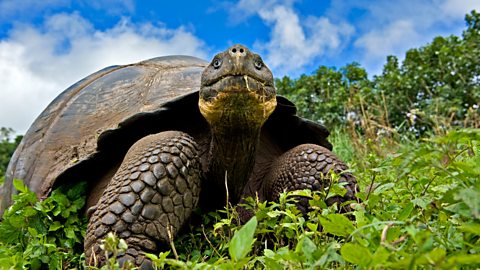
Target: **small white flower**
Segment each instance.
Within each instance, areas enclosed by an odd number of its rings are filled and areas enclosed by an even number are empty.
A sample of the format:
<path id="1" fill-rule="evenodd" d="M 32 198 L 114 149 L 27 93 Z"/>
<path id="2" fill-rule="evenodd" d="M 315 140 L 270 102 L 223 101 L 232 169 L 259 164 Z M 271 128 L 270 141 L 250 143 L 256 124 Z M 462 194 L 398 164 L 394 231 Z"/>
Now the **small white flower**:
<path id="1" fill-rule="evenodd" d="M 346 114 L 348 115 L 346 115 L 348 120 L 354 120 L 358 117 L 357 116 L 356 112 L 351 111 Z"/>

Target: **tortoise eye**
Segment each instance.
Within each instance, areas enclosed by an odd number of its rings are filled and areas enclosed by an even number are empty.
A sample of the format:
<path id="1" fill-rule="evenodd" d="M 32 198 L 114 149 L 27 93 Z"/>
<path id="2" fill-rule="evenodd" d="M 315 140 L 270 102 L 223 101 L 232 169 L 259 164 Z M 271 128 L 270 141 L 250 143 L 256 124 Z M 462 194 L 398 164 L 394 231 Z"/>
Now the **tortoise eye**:
<path id="1" fill-rule="evenodd" d="M 221 60 L 217 58 L 213 60 L 212 64 L 215 69 L 218 69 L 222 64 L 222 60 Z"/>
<path id="2" fill-rule="evenodd" d="M 263 62 L 260 60 L 256 60 L 254 63 L 255 68 L 258 70 L 260 70 L 263 66 Z"/>

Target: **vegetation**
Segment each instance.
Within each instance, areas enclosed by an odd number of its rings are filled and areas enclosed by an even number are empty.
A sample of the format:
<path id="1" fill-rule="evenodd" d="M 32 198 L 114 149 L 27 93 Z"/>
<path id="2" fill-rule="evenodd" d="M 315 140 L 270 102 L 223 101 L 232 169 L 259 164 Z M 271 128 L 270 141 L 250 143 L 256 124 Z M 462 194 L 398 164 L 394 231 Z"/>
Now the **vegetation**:
<path id="1" fill-rule="evenodd" d="M 86 227 L 86 219 L 80 211 L 85 203 L 85 182 L 72 187 L 66 186 L 53 191 L 50 197 L 41 202 L 38 201 L 36 194 L 28 190 L 21 181 L 15 180 L 14 185 L 19 192 L 14 198 L 15 203 L 4 213 L 2 222 L 0 224 L 0 269 L 38 269 L 43 268 L 56 269 L 80 267 L 82 261 L 83 243 Z"/>
<path id="2" fill-rule="evenodd" d="M 338 70 L 322 66 L 312 75 L 304 75 L 295 80 L 285 77 L 276 81 L 278 91 L 287 96 L 299 106 L 301 114 L 321 122 L 330 127 L 352 127 L 365 133 L 375 135 L 410 132 L 419 135 L 432 131 L 442 134 L 450 128 L 461 127 L 480 127 L 479 105 L 480 97 L 480 14 L 473 10 L 466 18 L 467 28 L 461 36 L 437 37 L 429 44 L 421 48 L 409 50 L 401 66 L 396 56 L 389 56 L 381 74 L 370 80 L 365 70 L 357 63 L 352 63 Z"/>
<path id="3" fill-rule="evenodd" d="M 348 163 L 357 177 L 362 192 L 358 196 L 362 202 L 348 202 L 353 210 L 347 213 L 338 214 L 338 205 L 326 207 L 324 198 L 343 192 L 337 183 L 320 192 L 300 191 L 282 194 L 278 202 L 265 203 L 250 199 L 245 206 L 255 211 L 255 216 L 245 225 L 237 225 L 235 208 L 230 206 L 221 211 L 199 215 L 203 219 L 201 225 L 191 226 L 160 254 L 148 254 L 158 268 L 170 267 L 174 269 L 322 269 L 326 268 L 361 269 L 478 269 L 480 265 L 480 122 L 479 114 L 480 88 L 480 14 L 474 11 L 466 16 L 467 27 L 461 37 L 438 37 L 426 46 L 408 51 L 401 65 L 396 57 L 389 57 L 381 75 L 369 79 L 365 70 L 355 63 L 339 69 L 321 67 L 312 75 L 304 75 L 297 79 L 284 78 L 277 80 L 278 90 L 297 103 L 301 115 L 320 121 L 331 127 L 336 126 L 331 138 L 337 154 Z M 18 181 L 14 185 L 20 192 L 15 198 L 15 204 L 6 212 L 0 225 L 0 269 L 83 268 L 82 241 L 85 230 L 85 221 L 80 211 L 84 203 L 84 184 L 55 190 L 47 200 L 40 201 Z M 118 254 L 127 248 L 125 242 L 111 234 L 105 241 L 104 248 L 111 254 Z M 305 217 L 295 208 L 295 200 L 299 195 L 310 198 L 311 211 Z M 113 256 L 103 269 L 120 269 Z"/>
<path id="4" fill-rule="evenodd" d="M 20 142 L 22 138 L 22 136 L 16 136 L 14 140 L 12 142 L 11 137 L 11 136 L 14 131 L 10 128 L 1 127 L 0 130 L 0 184 L 3 183 L 3 177 L 6 171 L 9 160 L 17 146 Z"/>
<path id="5" fill-rule="evenodd" d="M 256 212 L 255 217 L 243 226 L 236 224 L 236 214 L 233 208 L 204 215 L 203 225 L 192 227 L 172 244 L 176 248 L 162 253 L 149 255 L 159 268 L 169 265 L 175 269 L 204 269 L 208 268 L 237 269 L 255 268 L 276 269 L 360 268 L 432 268 L 436 269 L 475 268 L 480 267 L 480 197 L 480 130 L 464 129 L 419 141 L 414 141 L 398 146 L 395 153 L 387 158 L 371 153 L 361 160 L 363 169 L 354 170 L 362 186 L 361 203 L 352 203 L 354 211 L 344 214 L 337 214 L 337 206 L 327 207 L 324 203 L 324 197 L 333 195 L 342 189 L 334 188 L 316 193 L 305 191 L 283 194 L 278 202 L 266 203 L 249 200 L 247 206 Z M 21 192 L 16 196 L 14 206 L 7 211 L 0 226 L 0 267 L 7 269 L 24 267 L 35 269 L 47 266 L 51 269 L 79 266 L 83 261 L 81 243 L 85 228 L 85 221 L 74 214 L 84 205 L 80 196 L 83 186 L 55 191 L 47 200 L 41 202 L 19 182 L 15 185 Z M 312 210 L 306 218 L 295 208 L 294 199 L 297 195 L 309 196 Z M 127 245 L 114 236 L 110 236 L 104 246 L 113 253 L 120 253 Z M 116 269 L 116 262 L 112 259 L 106 269 Z M 352 162 L 353 155 L 344 157 Z M 345 137 L 336 140 L 349 140 Z"/>
<path id="6" fill-rule="evenodd" d="M 319 193 L 300 192 L 284 194 L 277 203 L 265 203 L 249 201 L 249 206 L 256 211 L 255 219 L 239 228 L 233 221 L 236 215 L 228 210 L 223 215 L 213 214 L 205 219 L 215 218 L 213 224 L 198 228 L 175 243 L 179 254 L 178 259 L 164 259 L 165 252 L 160 254 L 159 264 L 166 263 L 187 268 L 217 267 L 223 269 L 240 269 L 257 267 L 267 269 L 293 269 L 354 268 L 417 268 L 452 269 L 469 266 L 475 268 L 480 266 L 480 181 L 480 167 L 480 131 L 467 129 L 460 131 L 452 131 L 444 136 L 434 137 L 421 142 L 414 141 L 399 147 L 394 155 L 386 159 L 374 154 L 365 157 L 363 167 L 369 167 L 355 172 L 362 184 L 361 203 L 354 203 L 352 213 L 338 214 L 337 207 L 326 207 L 323 202 L 326 195 L 333 196 L 335 188 Z M 294 206 L 294 195 L 310 196 L 311 212 L 304 218 Z M 238 244 L 237 238 L 242 238 L 242 244 Z"/>

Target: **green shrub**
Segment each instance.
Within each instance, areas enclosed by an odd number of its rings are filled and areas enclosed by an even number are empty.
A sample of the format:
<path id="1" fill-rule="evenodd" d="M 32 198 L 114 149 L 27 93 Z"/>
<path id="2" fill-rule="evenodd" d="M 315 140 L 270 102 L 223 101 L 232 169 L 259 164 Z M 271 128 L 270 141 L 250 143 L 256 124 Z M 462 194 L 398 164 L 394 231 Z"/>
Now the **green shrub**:
<path id="1" fill-rule="evenodd" d="M 381 135 L 390 135 L 396 133 L 412 133 L 417 136 L 433 131 L 439 134 L 453 127 L 467 127 L 480 128 L 480 13 L 473 11 L 465 17 L 467 27 L 462 36 L 436 37 L 430 44 L 407 51 L 404 61 L 400 64 L 396 56 L 389 56 L 381 74 L 369 79 L 365 70 L 356 62 L 339 69 L 321 66 L 311 75 L 303 75 L 297 79 L 285 77 L 275 81 L 279 93 L 288 97 L 297 105 L 300 115 L 317 121 L 330 128 L 351 126 L 372 138 Z"/>
<path id="2" fill-rule="evenodd" d="M 301 115 L 324 123 L 330 127 L 340 127 L 332 136 L 336 152 L 349 163 L 359 182 L 361 203 L 351 203 L 352 212 L 339 214 L 337 205 L 327 207 L 323 199 L 342 191 L 337 183 L 322 192 L 299 191 L 280 195 L 280 201 L 268 203 L 249 198 L 244 207 L 254 210 L 255 216 L 244 226 L 238 224 L 235 208 L 230 207 L 213 213 L 199 213 L 201 225 L 191 226 L 172 243 L 165 243 L 165 251 L 158 254 L 147 254 L 158 268 L 170 267 L 174 269 L 308 269 L 340 268 L 345 269 L 478 269 L 480 265 L 480 153 L 480 121 L 478 100 L 480 100 L 480 13 L 473 11 L 466 17 L 467 28 L 461 37 L 438 37 L 426 46 L 408 51 L 404 62 L 400 65 L 396 57 L 389 57 L 382 74 L 370 80 L 363 68 L 354 63 L 338 70 L 321 66 L 312 76 L 304 75 L 295 80 L 286 77 L 275 82 L 280 93 L 286 95 L 296 103 Z M 6 211 L 0 224 L 0 269 L 41 269 L 84 268 L 83 239 L 86 227 L 86 220 L 81 212 L 85 202 L 85 183 L 58 189 L 42 202 L 18 180 L 13 185 L 20 191 L 14 198 L 14 204 Z M 105 239 L 104 250 L 113 254 L 102 269 L 120 269 L 114 256 L 126 248 L 125 242 L 112 234 Z M 309 197 L 311 210 L 306 217 L 294 206 L 297 196 Z M 0 147 L 12 151 L 10 141 Z M 423 135 L 422 140 L 408 134 Z"/>
<path id="3" fill-rule="evenodd" d="M 83 240 L 86 228 L 86 220 L 80 212 L 85 202 L 85 182 L 71 187 L 62 187 L 52 192 L 51 196 L 41 202 L 37 199 L 36 194 L 28 190 L 26 186 L 20 181 L 14 179 L 14 186 L 19 191 L 19 195 L 14 195 L 14 204 L 5 211 L 0 227 L 0 269 L 46 269 L 77 268 L 81 266 L 81 256 L 83 249 Z"/>
<path id="4" fill-rule="evenodd" d="M 3 184 L 3 177 L 6 171 L 8 163 L 16 148 L 20 142 L 23 137 L 18 135 L 12 141 L 11 136 L 14 132 L 11 128 L 0 127 L 0 185 Z"/>
<path id="5" fill-rule="evenodd" d="M 237 223 L 235 208 L 229 207 L 223 210 L 206 214 L 199 213 L 203 219 L 200 225 L 190 227 L 172 243 L 166 243 L 164 247 L 169 251 L 148 255 L 160 269 L 166 266 L 176 269 L 314 269 L 332 268 L 353 269 L 411 268 L 442 269 L 474 269 L 480 267 L 480 162 L 480 130 L 476 129 L 450 130 L 446 135 L 433 137 L 397 145 L 397 150 L 385 157 L 370 152 L 360 162 L 366 162 L 369 166 L 353 166 L 352 170 L 357 177 L 362 191 L 358 196 L 362 202 L 351 204 L 353 211 L 339 215 L 336 204 L 327 208 L 324 202 L 325 197 L 334 195 L 336 188 L 319 192 L 300 191 L 282 194 L 278 202 L 260 202 L 252 198 L 247 201 L 245 206 L 255 211 L 254 219 L 242 226 Z M 85 220 L 79 211 L 84 202 L 84 183 L 72 188 L 65 187 L 53 192 L 52 196 L 41 202 L 17 180 L 14 185 L 21 191 L 15 198 L 15 204 L 6 212 L 0 227 L 0 268 L 47 268 L 54 269 L 83 267 L 82 240 L 85 230 Z M 113 235 L 109 235 L 104 245 L 106 250 L 115 254 L 126 248 L 125 243 Z M 299 195 L 310 198 L 311 211 L 304 217 L 295 206 L 295 200 Z M 120 269 L 113 256 L 109 256 L 109 264 L 102 269 Z"/>
<path id="6" fill-rule="evenodd" d="M 369 156 L 371 168 L 355 171 L 363 191 L 359 195 L 363 203 L 353 205 L 355 211 L 345 214 L 337 214 L 336 206 L 326 207 L 324 203 L 325 193 L 301 193 L 310 197 L 311 211 L 306 218 L 297 210 L 293 199 L 299 194 L 282 194 L 279 202 L 265 203 L 249 200 L 250 207 L 256 211 L 255 221 L 242 227 L 235 225 L 235 213 L 225 213 L 223 218 L 218 214 L 207 216 L 215 218 L 213 229 L 206 227 L 193 229 L 192 233 L 178 240 L 175 245 L 181 254 L 179 259 L 168 259 L 169 253 L 161 253 L 160 258 L 154 257 L 159 264 L 192 268 L 248 269 L 257 267 L 263 269 L 374 268 L 427 268 L 436 269 L 475 268 L 480 266 L 480 171 L 480 130 L 451 131 L 445 136 L 434 137 L 421 142 L 414 142 L 399 147 L 398 153 L 386 159 L 378 156 Z M 232 249 L 236 249 L 235 238 L 244 238 L 241 253 L 249 249 L 253 250 L 239 260 L 232 256 Z M 252 238 L 253 226 L 256 230 Z"/>

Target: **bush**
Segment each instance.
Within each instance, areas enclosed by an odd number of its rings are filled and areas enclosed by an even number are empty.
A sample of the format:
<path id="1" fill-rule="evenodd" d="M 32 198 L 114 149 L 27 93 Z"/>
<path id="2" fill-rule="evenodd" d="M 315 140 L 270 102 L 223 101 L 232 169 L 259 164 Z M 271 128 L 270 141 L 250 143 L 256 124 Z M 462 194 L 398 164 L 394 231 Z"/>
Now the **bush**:
<path id="1" fill-rule="evenodd" d="M 246 207 L 255 210 L 255 217 L 243 226 L 237 224 L 235 209 L 230 207 L 225 210 L 200 215 L 203 219 L 201 225 L 190 227 L 172 243 L 165 245 L 170 251 L 148 255 L 160 269 L 166 266 L 183 269 L 241 269 L 258 268 L 262 269 L 375 268 L 421 268 L 442 269 L 475 268 L 480 267 L 480 199 L 480 129 L 464 129 L 457 131 L 453 130 L 442 136 L 437 136 L 396 146 L 396 154 L 385 157 L 370 152 L 359 161 L 367 164 L 352 167 L 362 189 L 359 195 L 363 202 L 351 204 L 354 211 L 339 215 L 337 205 L 327 207 L 324 202 L 325 196 L 331 196 L 334 189 L 321 192 L 300 191 L 282 194 L 278 202 L 260 202 L 254 199 L 247 200 Z M 59 269 L 63 267 L 82 267 L 83 260 L 81 243 L 85 230 L 85 219 L 77 217 L 84 201 L 84 185 L 57 190 L 42 203 L 18 181 L 15 185 L 21 192 L 15 198 L 15 204 L 5 213 L 4 220 L 0 225 L 0 266 L 4 268 L 15 267 Z M 106 250 L 115 254 L 126 248 L 125 243 L 113 235 L 109 235 L 104 246 Z M 295 206 L 295 200 L 299 195 L 310 198 L 311 211 L 304 217 Z M 120 269 L 114 259 L 104 269 Z"/>
<path id="2" fill-rule="evenodd" d="M 461 36 L 437 37 L 428 45 L 407 51 L 404 62 L 400 65 L 397 57 L 389 56 L 381 74 L 369 80 L 365 70 L 356 63 L 349 64 L 339 70 L 322 66 L 313 75 L 303 75 L 297 79 L 284 78 L 275 80 L 279 93 L 286 96 L 296 103 L 301 115 L 324 124 L 328 127 L 345 127 L 350 126 L 372 137 L 379 135 L 410 132 L 418 136 L 430 132 L 443 133 L 451 127 L 465 127 L 480 128 L 480 13 L 473 11 L 466 16 L 467 28 Z"/>
<path id="3" fill-rule="evenodd" d="M 353 205 L 354 212 L 338 215 L 336 206 L 328 207 L 323 203 L 326 193 L 312 193 L 305 191 L 300 195 L 310 197 L 311 211 L 306 218 L 295 208 L 294 199 L 299 192 L 283 194 L 278 202 L 264 203 L 249 199 L 249 206 L 256 211 L 255 219 L 241 228 L 233 222 L 235 214 L 231 212 L 224 213 L 224 218 L 218 214 L 209 214 L 208 219 L 215 217 L 213 228 L 205 227 L 197 228 L 176 242 L 180 254 L 177 259 L 168 258 L 169 252 L 161 253 L 159 257 L 151 256 L 161 266 L 165 264 L 182 268 L 250 269 L 256 267 L 263 269 L 374 268 L 415 268 L 454 269 L 469 267 L 473 268 L 480 267 L 480 174 L 480 130 L 450 131 L 446 136 L 432 137 L 421 143 L 415 142 L 400 146 L 397 154 L 388 158 L 372 155 L 366 158 L 370 169 L 356 171 L 363 191 L 359 196 L 364 202 Z M 237 245 L 241 237 L 243 245 Z"/>
<path id="4" fill-rule="evenodd" d="M 382 74 L 370 80 L 363 68 L 354 63 L 338 70 L 321 66 L 313 76 L 304 75 L 295 80 L 286 77 L 276 81 L 279 92 L 288 96 L 297 104 L 300 114 L 324 123 L 328 126 L 341 126 L 341 130 L 332 132 L 337 153 L 349 162 L 362 190 L 358 195 L 362 203 L 351 203 L 352 212 L 339 214 L 337 205 L 326 207 L 324 199 L 342 191 L 336 183 L 322 192 L 299 191 L 282 194 L 278 202 L 263 202 L 250 198 L 244 207 L 254 210 L 255 216 L 243 226 L 238 224 L 235 207 L 211 213 L 198 213 L 202 221 L 201 225 L 191 226 L 172 243 L 165 243 L 166 251 L 156 254 L 147 254 L 158 268 L 203 269 L 317 269 L 322 268 L 363 269 L 405 268 L 452 269 L 475 269 L 480 267 L 480 151 L 479 85 L 480 69 L 479 50 L 480 14 L 475 11 L 466 16 L 467 28 L 461 37 L 439 37 L 426 46 L 408 51 L 404 62 L 400 65 L 395 57 L 389 57 Z M 14 204 L 6 211 L 0 224 L 0 269 L 55 269 L 84 267 L 83 244 L 87 222 L 81 211 L 85 203 L 85 183 L 58 189 L 42 202 L 18 180 L 13 185 L 20 191 L 14 198 Z M 105 253 L 112 254 L 103 269 L 120 269 L 114 256 L 127 248 L 125 242 L 111 233 L 104 242 Z M 311 210 L 306 217 L 295 207 L 295 199 L 299 196 L 309 198 Z M 420 138 L 412 139 L 411 133 Z"/>
<path id="5" fill-rule="evenodd" d="M 15 150 L 22 138 L 22 136 L 16 136 L 14 140 L 12 141 L 10 137 L 14 131 L 10 128 L 1 127 L 0 130 L 0 186 L 3 182 L 4 181 L 2 179 L 6 171 L 9 161 Z"/>
<path id="6" fill-rule="evenodd" d="M 14 180 L 14 186 L 19 191 L 19 195 L 14 195 L 14 204 L 5 211 L 0 227 L 0 268 L 5 269 L 54 269 L 73 268 L 81 266 L 81 254 L 83 250 L 83 240 L 86 229 L 86 219 L 80 211 L 85 203 L 85 182 L 71 187 L 66 186 L 53 191 L 50 197 L 40 202 L 37 198 L 36 194 L 28 190 L 26 186 L 19 180 Z"/>

